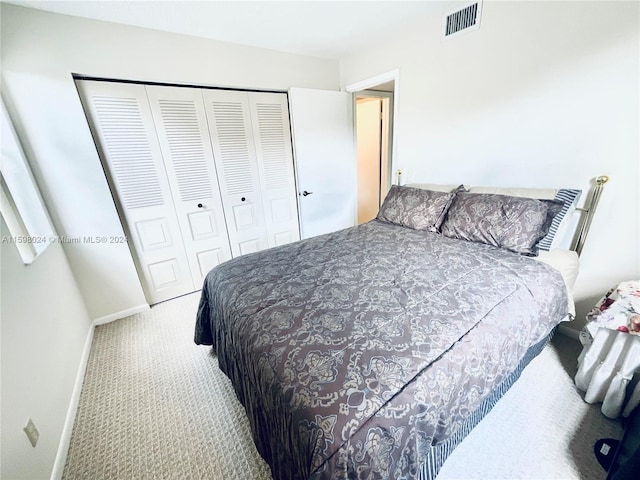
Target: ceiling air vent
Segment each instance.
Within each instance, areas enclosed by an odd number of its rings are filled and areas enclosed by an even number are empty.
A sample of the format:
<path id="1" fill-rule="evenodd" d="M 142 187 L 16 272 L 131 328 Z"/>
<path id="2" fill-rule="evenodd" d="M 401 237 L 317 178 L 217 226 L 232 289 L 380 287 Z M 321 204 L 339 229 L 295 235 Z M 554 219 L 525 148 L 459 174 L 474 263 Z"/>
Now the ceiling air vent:
<path id="1" fill-rule="evenodd" d="M 445 19 L 445 38 L 466 31 L 474 30 L 479 28 L 480 18 L 482 7 L 482 1 L 477 1 L 461 9 L 447 15 Z"/>

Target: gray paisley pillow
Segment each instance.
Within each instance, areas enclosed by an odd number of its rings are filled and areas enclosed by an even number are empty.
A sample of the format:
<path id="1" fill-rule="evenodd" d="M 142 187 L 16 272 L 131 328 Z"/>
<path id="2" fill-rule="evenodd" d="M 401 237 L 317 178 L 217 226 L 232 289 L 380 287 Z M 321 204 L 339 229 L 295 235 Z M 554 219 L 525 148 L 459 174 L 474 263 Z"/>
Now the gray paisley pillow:
<path id="1" fill-rule="evenodd" d="M 563 202 L 552 200 L 541 200 L 493 194 L 458 193 L 452 203 L 441 227 L 442 234 L 448 237 L 487 244 L 506 249 L 523 255 L 536 256 L 538 252 L 537 244 L 546 234 L 555 216 L 563 207 Z"/>
<path id="2" fill-rule="evenodd" d="M 378 212 L 377 219 L 383 221 L 400 225 L 417 230 L 437 231 L 443 220 L 444 216 L 456 193 L 439 192 L 417 188 L 393 185 Z"/>

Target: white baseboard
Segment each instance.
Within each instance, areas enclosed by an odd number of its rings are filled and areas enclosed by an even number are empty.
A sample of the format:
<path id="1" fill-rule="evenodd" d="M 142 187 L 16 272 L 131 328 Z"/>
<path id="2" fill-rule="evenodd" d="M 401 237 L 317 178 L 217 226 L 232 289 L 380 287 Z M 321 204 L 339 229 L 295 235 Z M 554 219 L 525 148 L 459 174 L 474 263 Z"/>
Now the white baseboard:
<path id="1" fill-rule="evenodd" d="M 577 341 L 579 341 L 579 332 L 576 330 L 572 328 L 567 325 L 561 324 L 558 328 L 558 332 Z"/>
<path id="2" fill-rule="evenodd" d="M 83 383 L 91 349 L 95 326 L 92 324 L 86 338 L 79 365 L 75 381 L 60 440 L 51 476 L 51 480 L 60 480 L 63 474 L 71 439 L 73 428 L 81 394 Z"/>
<path id="3" fill-rule="evenodd" d="M 93 321 L 94 326 L 105 324 L 120 319 L 139 313 L 149 310 L 150 306 L 147 304 L 143 304 L 128 309 L 98 318 Z"/>

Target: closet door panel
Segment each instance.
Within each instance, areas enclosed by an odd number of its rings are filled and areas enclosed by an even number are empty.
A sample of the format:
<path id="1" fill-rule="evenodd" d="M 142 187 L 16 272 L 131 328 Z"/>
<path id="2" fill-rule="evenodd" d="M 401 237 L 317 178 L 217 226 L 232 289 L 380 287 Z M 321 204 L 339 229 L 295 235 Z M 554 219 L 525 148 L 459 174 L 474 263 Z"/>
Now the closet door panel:
<path id="1" fill-rule="evenodd" d="M 194 284 L 199 288 L 209 270 L 218 264 L 231 258 L 231 251 L 225 223 L 225 217 L 218 185 L 218 179 L 209 134 L 202 96 L 199 89 L 163 86 L 147 86 L 146 89 L 160 145 L 164 159 L 168 179 L 173 195 L 175 208 Z"/>
<path id="2" fill-rule="evenodd" d="M 252 126 L 255 138 L 255 145 L 258 161 L 258 169 L 265 214 L 266 229 L 270 248 L 300 239 L 296 194 L 296 189 L 287 100 L 287 94 L 252 92 L 249 96 Z"/>
<path id="3" fill-rule="evenodd" d="M 181 233 L 173 206 L 173 202 L 144 86 L 140 85 L 83 80 L 78 82 L 79 90 L 111 189 L 129 240 L 133 245 L 132 251 L 148 300 L 152 304 L 191 292 L 195 290 L 185 252 L 181 240 Z"/>
<path id="4" fill-rule="evenodd" d="M 264 216 L 257 160 L 255 151 L 254 134 L 252 128 L 248 96 L 247 92 L 216 90 L 202 90 L 208 124 L 223 205 L 227 221 L 227 228 L 233 256 L 237 256 L 269 247 Z"/>

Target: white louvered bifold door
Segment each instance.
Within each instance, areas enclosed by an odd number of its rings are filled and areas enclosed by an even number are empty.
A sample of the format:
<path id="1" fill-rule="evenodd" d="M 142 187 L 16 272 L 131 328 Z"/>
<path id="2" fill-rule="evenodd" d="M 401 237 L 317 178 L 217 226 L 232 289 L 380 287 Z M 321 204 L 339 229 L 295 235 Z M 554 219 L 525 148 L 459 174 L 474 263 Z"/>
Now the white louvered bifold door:
<path id="1" fill-rule="evenodd" d="M 232 253 L 234 257 L 268 248 L 267 231 L 264 216 L 258 167 L 247 92 L 219 90 L 202 90 L 220 188 Z"/>
<path id="2" fill-rule="evenodd" d="M 300 239 L 293 158 L 287 99 L 287 94 L 252 92 L 249 97 L 252 125 L 255 140 L 255 144 L 269 247 L 286 244 Z"/>
<path id="3" fill-rule="evenodd" d="M 206 274 L 218 264 L 231 258 L 231 252 L 225 221 L 202 96 L 199 89 L 158 86 L 147 86 L 146 88 L 174 200 L 175 207 L 194 283 L 199 289 Z"/>
<path id="4" fill-rule="evenodd" d="M 77 82 L 83 102 L 105 169 L 111 188 L 118 194 L 116 199 L 129 241 L 133 243 L 133 251 L 148 301 L 153 304 L 197 290 L 193 282 L 182 241 L 181 235 L 145 89 L 144 85 L 83 80 Z"/>

